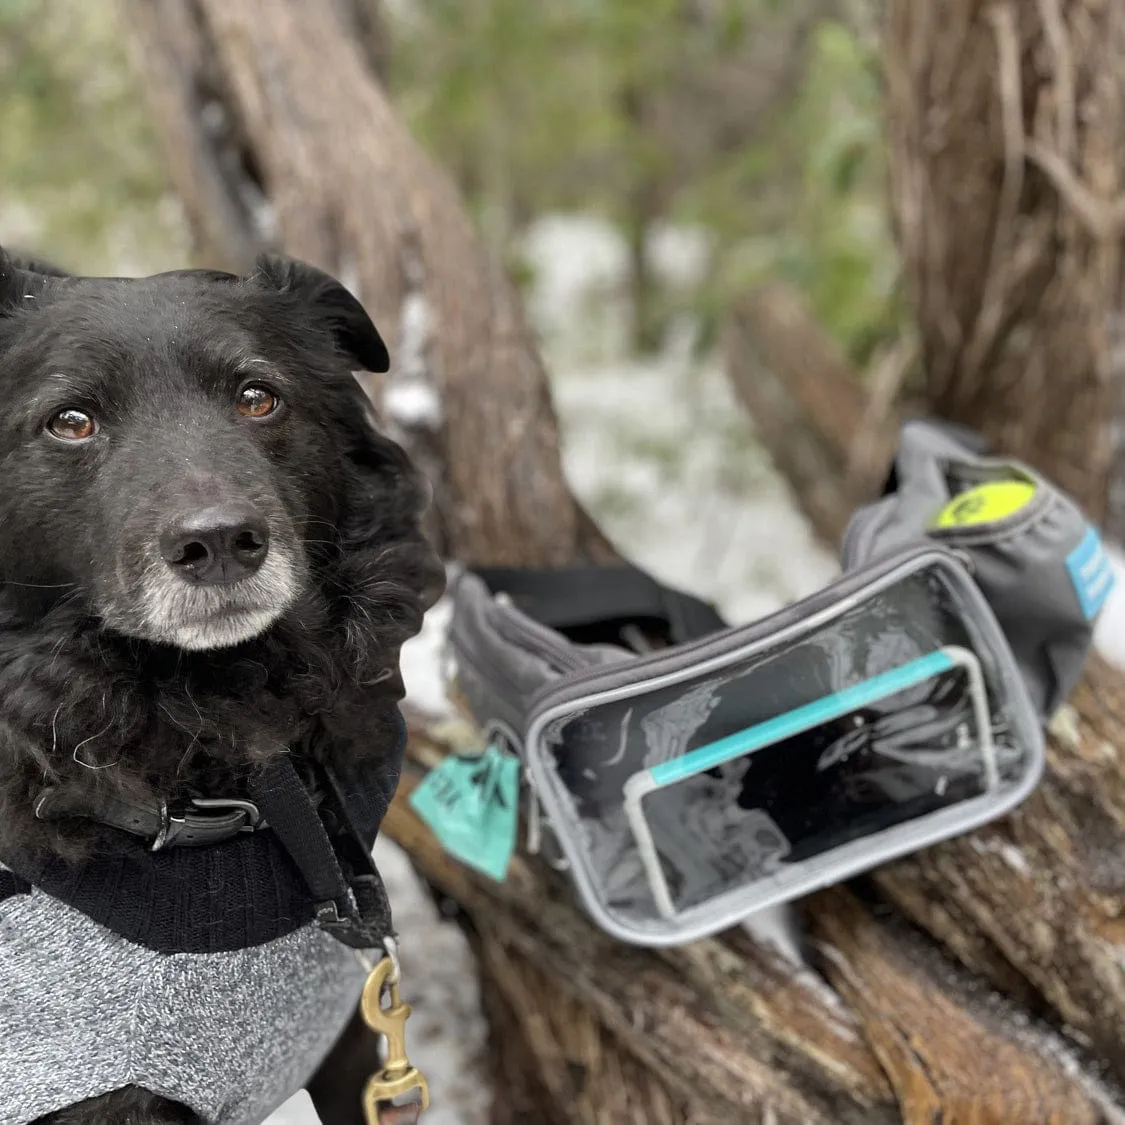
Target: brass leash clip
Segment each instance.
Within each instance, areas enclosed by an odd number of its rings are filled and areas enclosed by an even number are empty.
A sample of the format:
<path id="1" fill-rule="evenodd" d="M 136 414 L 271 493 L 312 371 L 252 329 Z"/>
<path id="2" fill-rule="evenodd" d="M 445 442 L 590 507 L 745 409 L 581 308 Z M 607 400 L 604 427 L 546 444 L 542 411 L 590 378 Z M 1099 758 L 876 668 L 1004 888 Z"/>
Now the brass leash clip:
<path id="1" fill-rule="evenodd" d="M 390 956 L 385 956 L 372 969 L 364 987 L 360 1003 L 361 1014 L 369 1029 L 386 1037 L 386 1055 L 383 1068 L 369 1079 L 363 1095 L 363 1105 L 368 1125 L 413 1125 L 429 1104 L 429 1089 L 425 1076 L 410 1063 L 406 1049 L 406 1023 L 412 1009 L 400 998 L 397 966 Z M 415 1099 L 405 1104 L 396 1105 L 392 1100 L 417 1091 Z M 390 1002 L 384 1007 L 384 994 Z"/>

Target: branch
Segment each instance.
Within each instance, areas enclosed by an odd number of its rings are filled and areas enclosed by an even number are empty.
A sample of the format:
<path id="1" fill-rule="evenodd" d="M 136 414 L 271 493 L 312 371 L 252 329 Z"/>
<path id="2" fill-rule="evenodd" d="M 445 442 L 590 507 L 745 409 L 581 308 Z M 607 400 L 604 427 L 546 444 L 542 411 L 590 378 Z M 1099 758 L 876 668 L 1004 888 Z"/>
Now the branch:
<path id="1" fill-rule="evenodd" d="M 893 449 L 898 424 L 893 405 L 895 385 L 904 376 L 909 355 L 885 371 L 880 398 L 872 398 L 797 293 L 787 286 L 776 284 L 755 289 L 738 303 L 728 323 L 725 346 L 728 374 L 736 392 L 756 422 L 759 437 L 796 493 L 798 500 L 820 537 L 831 544 L 837 542 L 853 509 L 874 495 Z"/>

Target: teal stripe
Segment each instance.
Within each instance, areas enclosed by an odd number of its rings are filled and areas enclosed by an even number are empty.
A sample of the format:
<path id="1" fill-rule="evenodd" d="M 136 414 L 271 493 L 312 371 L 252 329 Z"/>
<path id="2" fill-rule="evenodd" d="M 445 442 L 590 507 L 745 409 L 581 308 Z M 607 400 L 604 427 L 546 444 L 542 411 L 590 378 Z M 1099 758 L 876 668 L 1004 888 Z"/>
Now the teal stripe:
<path id="1" fill-rule="evenodd" d="M 656 785 L 663 786 L 715 767 L 735 758 L 758 750 L 868 706 L 881 699 L 907 689 L 952 669 L 953 661 L 943 652 L 938 651 L 786 713 L 698 748 L 681 757 L 652 767 L 649 772 Z"/>

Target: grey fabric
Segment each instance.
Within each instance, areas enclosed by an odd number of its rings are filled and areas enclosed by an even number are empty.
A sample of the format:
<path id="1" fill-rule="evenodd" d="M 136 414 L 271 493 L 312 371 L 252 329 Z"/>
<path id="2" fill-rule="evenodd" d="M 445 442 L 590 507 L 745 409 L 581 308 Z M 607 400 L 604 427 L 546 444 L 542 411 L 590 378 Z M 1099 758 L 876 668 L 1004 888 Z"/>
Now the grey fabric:
<path id="1" fill-rule="evenodd" d="M 307 1082 L 348 1021 L 358 1000 L 365 976 L 353 952 L 311 925 L 276 941 L 235 952 L 212 955 L 160 954 L 130 943 L 38 890 L 0 900 L 0 1125 L 24 1125 L 43 1114 L 132 1083 L 188 1105 L 210 1125 L 257 1125 Z"/>
<path id="2" fill-rule="evenodd" d="M 1016 657 L 1034 705 L 1046 718 L 1066 699 L 1078 679 L 1092 642 L 1094 621 L 1114 578 L 1096 533 L 1073 500 L 1022 462 L 985 456 L 978 435 L 936 423 L 919 421 L 904 426 L 895 462 L 895 489 L 875 503 L 857 511 L 844 535 L 843 564 L 848 571 L 928 538 L 958 551 L 966 560 L 977 583 L 996 616 Z M 1009 480 L 1026 481 L 1036 486 L 1035 498 L 1009 518 L 957 528 L 934 528 L 930 525 L 941 509 L 963 490 L 982 483 Z"/>
<path id="3" fill-rule="evenodd" d="M 634 653 L 608 645 L 574 645 L 560 633 L 545 626 L 516 609 L 502 594 L 494 598 L 483 581 L 469 570 L 459 575 L 453 587 L 453 612 L 448 641 L 458 664 L 458 689 L 463 692 L 474 715 L 487 717 L 488 722 L 499 722 L 513 732 L 522 731 L 526 716 L 526 704 L 541 690 L 563 677 L 583 670 L 633 659 Z"/>

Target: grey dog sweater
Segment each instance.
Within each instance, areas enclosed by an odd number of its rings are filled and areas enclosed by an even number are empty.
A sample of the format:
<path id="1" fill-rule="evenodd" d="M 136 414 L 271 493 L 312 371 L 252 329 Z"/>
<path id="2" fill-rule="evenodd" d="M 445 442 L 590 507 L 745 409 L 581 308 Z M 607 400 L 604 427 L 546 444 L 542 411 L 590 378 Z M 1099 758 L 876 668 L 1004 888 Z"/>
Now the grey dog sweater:
<path id="1" fill-rule="evenodd" d="M 154 850 L 122 833 L 115 846 L 75 868 L 49 856 L 9 855 L 0 864 L 0 1125 L 24 1125 L 49 1112 L 132 1084 L 187 1105 L 208 1125 L 256 1125 L 306 1084 L 355 1011 L 365 975 L 354 951 L 315 924 L 312 890 L 275 831 L 245 833 L 215 846 Z M 334 773 L 342 815 L 369 852 L 396 786 L 405 742 L 405 726 L 395 709 L 384 755 Z"/>
<path id="2" fill-rule="evenodd" d="M 306 1083 L 353 1013 L 365 976 L 353 952 L 311 924 L 271 941 L 244 949 L 208 954 L 161 953 L 130 942 L 40 890 L 0 899 L 0 1125 L 21 1125 L 76 1102 L 132 1084 L 184 1103 L 212 1125 L 256 1125 Z"/>

